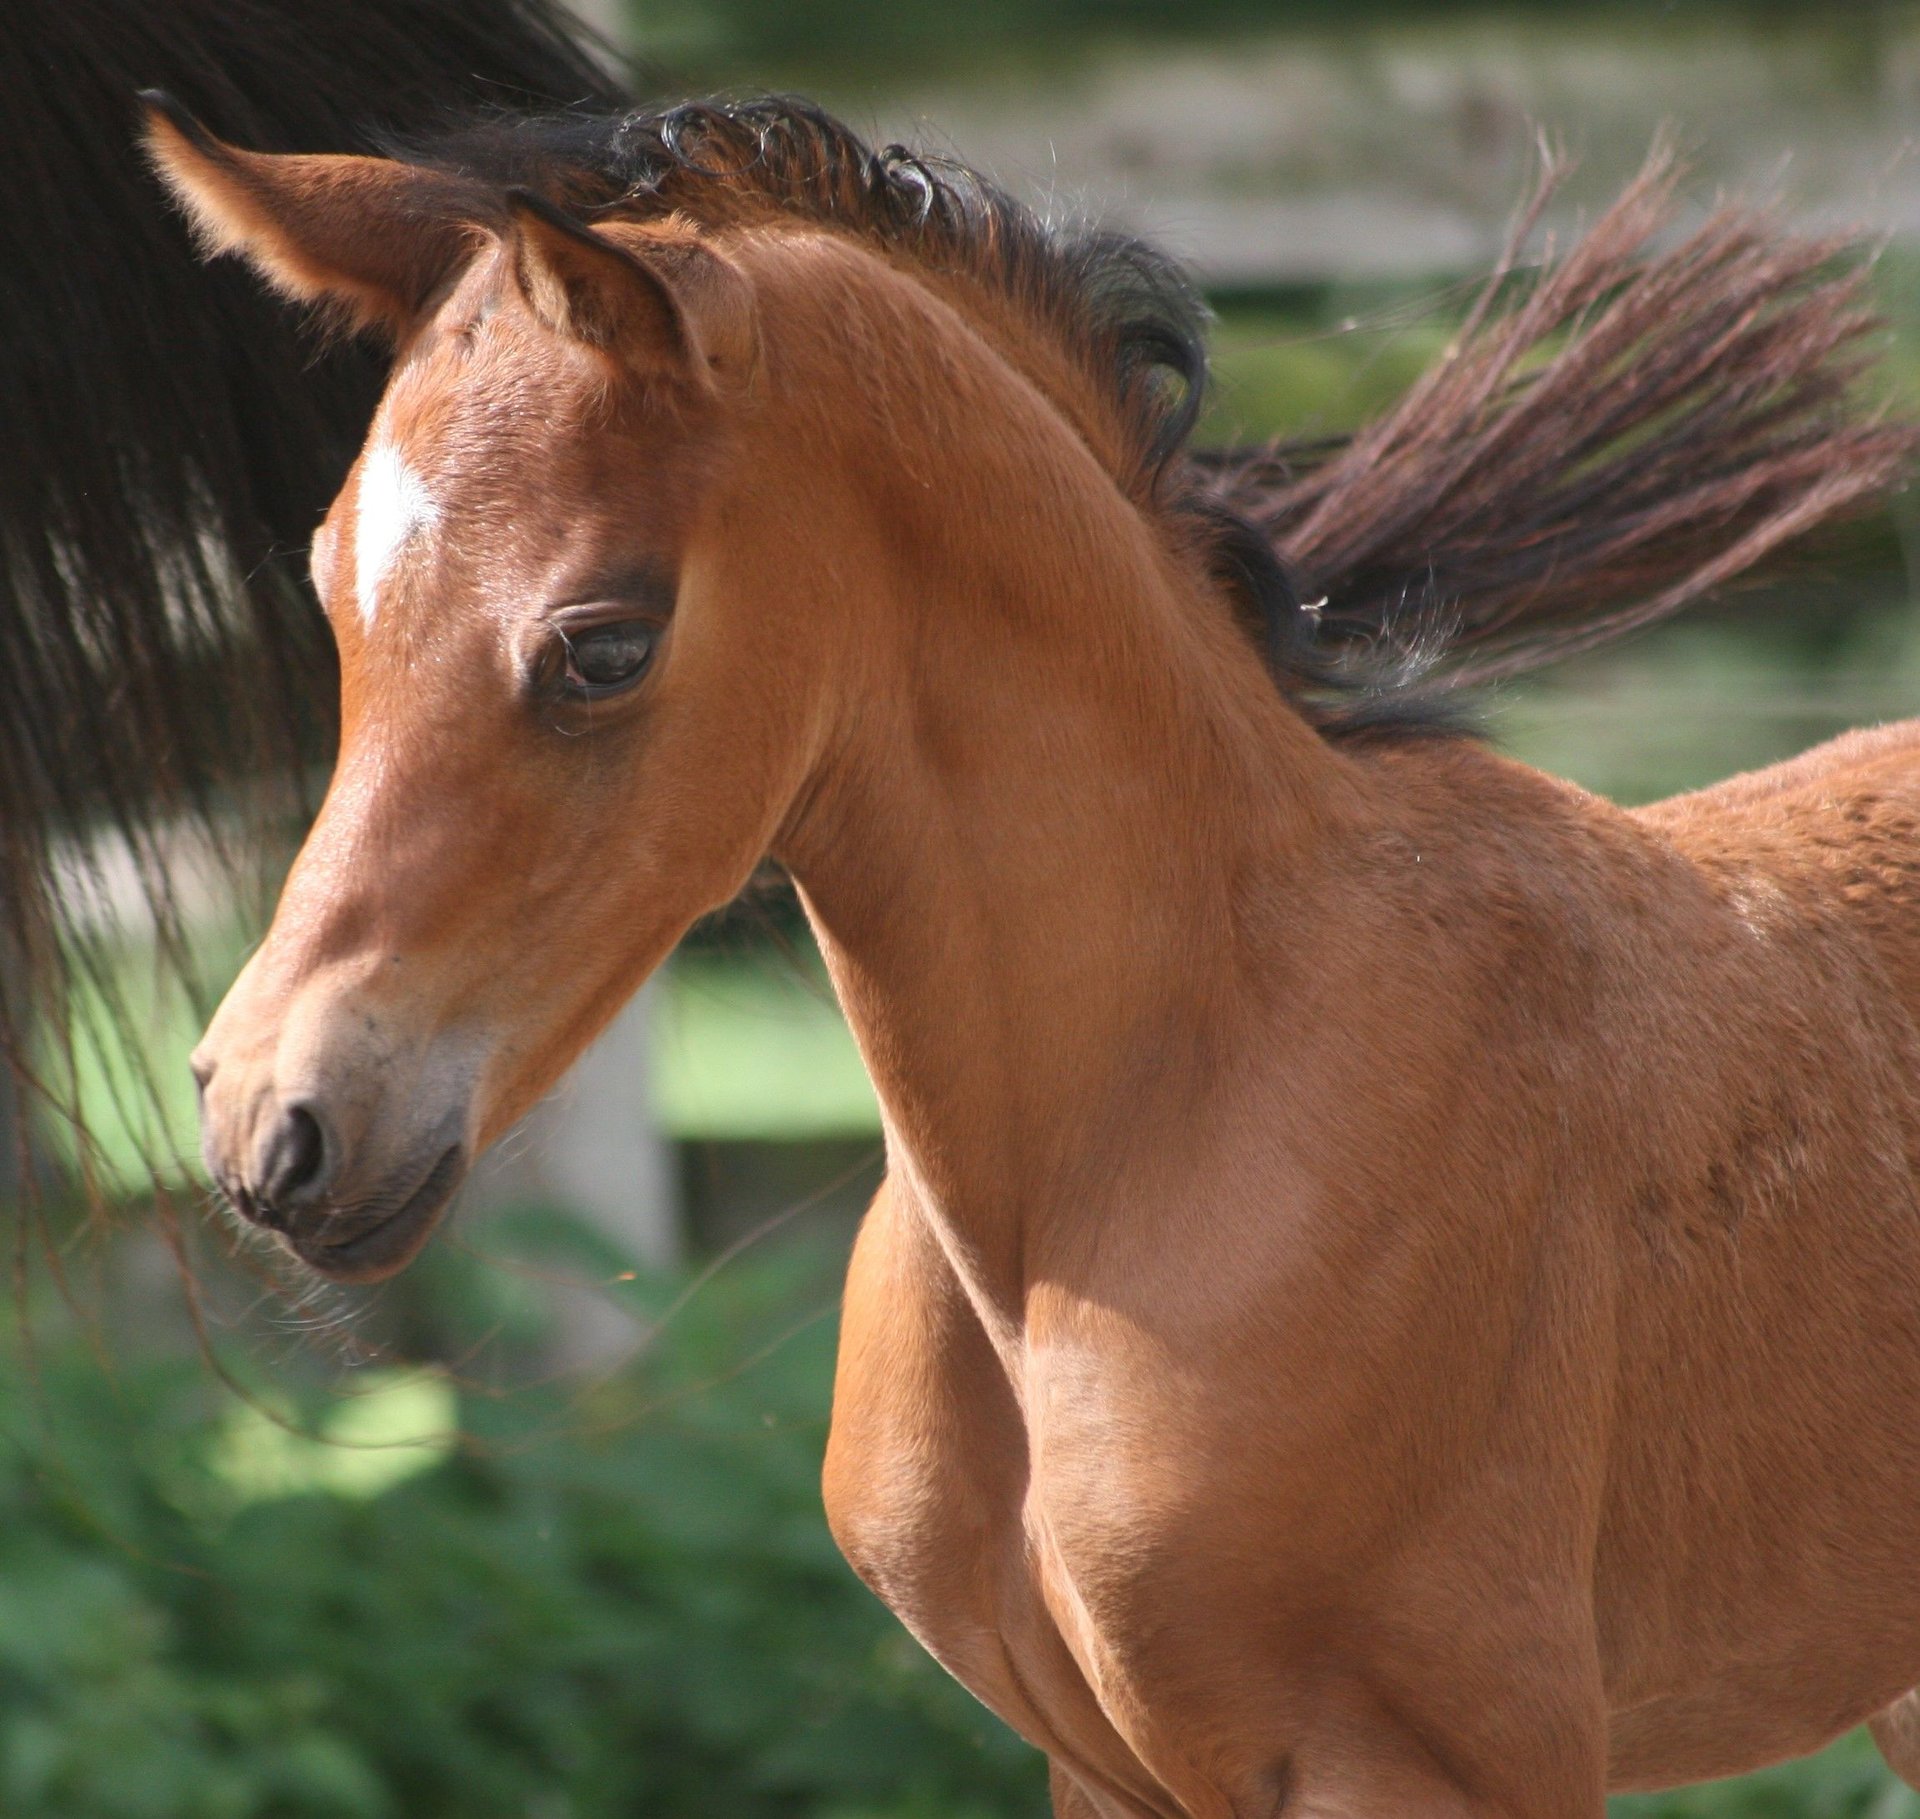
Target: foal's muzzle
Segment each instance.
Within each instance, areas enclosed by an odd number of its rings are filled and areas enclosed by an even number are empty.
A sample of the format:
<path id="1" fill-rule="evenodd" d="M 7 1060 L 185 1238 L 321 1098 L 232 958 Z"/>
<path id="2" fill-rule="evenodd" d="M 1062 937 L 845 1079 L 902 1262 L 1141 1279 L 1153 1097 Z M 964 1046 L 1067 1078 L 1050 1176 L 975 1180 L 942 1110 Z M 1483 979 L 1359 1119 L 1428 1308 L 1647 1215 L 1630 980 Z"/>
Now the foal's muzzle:
<path id="1" fill-rule="evenodd" d="M 429 1124 L 410 1119 L 402 1130 L 344 1099 L 337 1107 L 312 1090 L 282 1101 L 269 1085 L 246 1081 L 246 1066 L 217 1064 L 204 1049 L 193 1068 L 201 1090 L 203 1157 L 210 1174 L 237 1215 L 274 1235 L 305 1265 L 336 1282 L 371 1281 L 396 1272 L 418 1252 L 459 1185 L 468 1167 L 464 1101 Z"/>

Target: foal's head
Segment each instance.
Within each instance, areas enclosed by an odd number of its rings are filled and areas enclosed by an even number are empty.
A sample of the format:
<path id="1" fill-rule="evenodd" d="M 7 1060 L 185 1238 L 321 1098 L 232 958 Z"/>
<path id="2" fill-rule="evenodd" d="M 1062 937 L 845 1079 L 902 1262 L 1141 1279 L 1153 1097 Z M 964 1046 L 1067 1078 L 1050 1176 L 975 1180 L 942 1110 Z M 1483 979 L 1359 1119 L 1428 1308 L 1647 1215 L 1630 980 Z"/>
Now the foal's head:
<path id="1" fill-rule="evenodd" d="M 722 246 L 676 219 L 587 229 L 527 193 L 502 193 L 393 160 L 246 156 L 157 113 L 152 136 L 159 163 L 212 245 L 244 253 L 284 290 L 395 337 L 398 360 L 367 443 L 313 543 L 312 574 L 341 654 L 342 729 L 337 771 L 265 942 L 231 990 L 196 1054 L 207 1162 L 236 1206 L 329 1276 L 369 1280 L 401 1266 L 419 1247 L 473 1155 L 537 1097 L 696 916 L 734 895 L 768 845 L 805 767 L 802 628 L 715 591 L 728 536 L 715 484 L 735 455 L 733 419 L 755 394 L 759 357 L 752 287 Z"/>
<path id="2" fill-rule="evenodd" d="M 155 161 L 212 249 L 244 255 L 277 287 L 354 329 L 385 332 L 397 359 L 367 443 L 313 544 L 313 579 L 339 645 L 343 717 L 337 771 L 266 940 L 230 992 L 196 1054 L 207 1163 L 237 1209 L 331 1277 L 373 1280 L 414 1255 L 471 1159 L 539 1096 L 695 918 L 731 897 L 807 803 L 809 782 L 870 677 L 876 573 L 921 554 L 870 505 L 850 508 L 841 420 L 864 415 L 876 489 L 929 497 L 926 473 L 902 470 L 894 430 L 915 408 L 917 372 L 883 372 L 892 341 L 950 308 L 899 270 L 908 243 L 952 286 L 969 258 L 996 262 L 1006 314 L 1042 315 L 1091 274 L 989 189 L 962 190 L 808 115 L 708 115 L 697 155 L 656 115 L 630 158 L 625 123 L 601 123 L 597 189 L 579 164 L 540 165 L 516 188 L 510 131 L 484 180 L 467 161 L 256 155 L 215 142 L 156 96 L 149 131 Z M 1177 312 L 1141 310 L 1138 296 L 1169 280 L 1136 255 L 1099 290 L 1122 325 L 1108 333 L 1087 308 L 1082 340 L 1037 334 L 997 374 L 942 382 L 1002 389 L 1012 436 L 1057 437 L 1060 459 L 1141 479 L 1184 426 L 1153 369 L 1193 357 Z M 1109 381 L 1057 415 L 1032 402 L 1089 351 L 1110 363 Z M 894 395 L 861 397 L 863 372 Z"/>

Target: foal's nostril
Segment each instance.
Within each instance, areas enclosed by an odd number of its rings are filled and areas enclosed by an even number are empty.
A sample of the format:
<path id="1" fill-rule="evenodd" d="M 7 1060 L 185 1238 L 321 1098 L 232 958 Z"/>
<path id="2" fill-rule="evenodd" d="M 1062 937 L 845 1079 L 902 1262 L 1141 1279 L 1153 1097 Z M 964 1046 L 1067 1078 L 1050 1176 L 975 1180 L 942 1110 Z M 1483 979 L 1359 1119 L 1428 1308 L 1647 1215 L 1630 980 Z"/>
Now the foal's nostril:
<path id="1" fill-rule="evenodd" d="M 297 1103 L 286 1107 L 265 1151 L 258 1191 L 260 1200 L 277 1209 L 305 1204 L 321 1197 L 332 1171 L 332 1149 L 321 1121 L 308 1106 Z"/>

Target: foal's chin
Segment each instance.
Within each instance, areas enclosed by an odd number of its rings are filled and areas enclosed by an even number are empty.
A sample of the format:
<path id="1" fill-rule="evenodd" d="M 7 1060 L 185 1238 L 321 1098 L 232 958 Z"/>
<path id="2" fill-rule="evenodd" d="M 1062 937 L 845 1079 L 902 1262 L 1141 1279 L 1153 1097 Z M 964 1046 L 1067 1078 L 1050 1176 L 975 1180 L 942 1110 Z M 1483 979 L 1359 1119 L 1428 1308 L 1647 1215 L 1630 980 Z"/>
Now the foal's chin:
<path id="1" fill-rule="evenodd" d="M 280 1243 L 302 1266 L 323 1279 L 338 1284 L 372 1284 L 398 1274 L 419 1254 L 438 1225 L 467 1172 L 468 1160 L 461 1146 L 446 1148 L 415 1186 L 399 1190 L 405 1195 L 394 1210 L 370 1210 L 365 1201 L 356 1207 L 317 1207 L 275 1231 Z M 378 1197 L 391 1204 L 391 1194 Z"/>

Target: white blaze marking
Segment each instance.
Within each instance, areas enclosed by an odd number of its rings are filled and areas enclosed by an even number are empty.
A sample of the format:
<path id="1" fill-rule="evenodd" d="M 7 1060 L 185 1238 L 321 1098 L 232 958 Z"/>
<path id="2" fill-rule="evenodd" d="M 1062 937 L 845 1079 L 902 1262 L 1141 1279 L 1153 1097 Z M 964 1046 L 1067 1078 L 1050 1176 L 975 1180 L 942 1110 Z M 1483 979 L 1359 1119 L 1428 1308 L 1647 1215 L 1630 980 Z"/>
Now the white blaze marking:
<path id="1" fill-rule="evenodd" d="M 364 458 L 358 492 L 355 537 L 355 580 L 358 605 L 364 623 L 370 627 L 375 617 L 380 585 L 414 534 L 438 520 L 438 508 L 426 487 L 392 444 L 379 443 Z"/>

